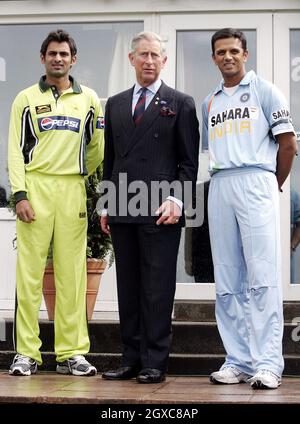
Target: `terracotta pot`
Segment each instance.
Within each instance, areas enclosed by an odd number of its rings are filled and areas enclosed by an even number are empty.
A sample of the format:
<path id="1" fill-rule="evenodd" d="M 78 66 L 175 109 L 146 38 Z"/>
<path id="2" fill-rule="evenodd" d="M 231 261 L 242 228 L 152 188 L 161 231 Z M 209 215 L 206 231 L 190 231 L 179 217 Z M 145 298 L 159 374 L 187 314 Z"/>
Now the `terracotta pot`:
<path id="1" fill-rule="evenodd" d="M 105 269 L 106 265 L 106 260 L 91 259 L 87 259 L 87 289 L 86 296 L 87 310 L 87 314 L 88 320 L 92 319 L 93 312 L 99 288 L 101 277 Z M 45 269 L 43 284 L 43 293 L 47 310 L 49 320 L 54 320 L 55 302 L 55 286 L 53 264 L 49 263 Z"/>
<path id="2" fill-rule="evenodd" d="M 96 301 L 100 283 L 101 277 L 105 270 L 106 266 L 106 260 L 88 259 L 87 262 L 87 294 L 86 292 L 87 312 L 88 320 L 91 320 L 93 313 Z"/>

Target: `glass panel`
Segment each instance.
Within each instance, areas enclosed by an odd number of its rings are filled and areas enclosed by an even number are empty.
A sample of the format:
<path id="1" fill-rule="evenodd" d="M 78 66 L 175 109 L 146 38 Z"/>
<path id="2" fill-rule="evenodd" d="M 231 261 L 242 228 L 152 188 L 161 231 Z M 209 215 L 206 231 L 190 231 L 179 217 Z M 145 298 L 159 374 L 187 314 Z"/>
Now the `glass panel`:
<path id="1" fill-rule="evenodd" d="M 216 86 L 222 78 L 218 69 L 214 64 L 211 55 L 211 38 L 215 31 L 200 30 L 202 31 L 177 31 L 177 56 L 176 85 L 177 89 L 191 95 L 195 99 L 199 122 L 201 119 L 201 104 L 204 99 Z M 249 51 L 249 57 L 246 65 L 247 69 L 256 71 L 256 30 L 244 30 L 247 40 L 247 47 Z M 202 150 L 206 150 L 208 146 L 202 146 Z"/>
<path id="2" fill-rule="evenodd" d="M 21 25 L 0 25 L 0 87 L 1 93 L 0 106 L 0 185 L 9 193 L 9 187 L 6 162 L 7 162 L 7 140 L 9 116 L 12 101 L 19 91 L 37 82 L 44 71 L 44 66 L 40 64 L 39 55 L 40 47 L 42 42 L 49 32 L 58 28 L 62 28 L 69 32 L 75 40 L 78 50 L 78 59 L 72 74 L 81 83 L 94 89 L 102 99 L 127 88 L 134 83 L 134 74 L 128 60 L 128 54 L 131 38 L 137 33 L 143 30 L 143 22 L 119 22 L 117 23 L 94 23 Z M 4 191 L 0 189 L 0 196 Z"/>
<path id="3" fill-rule="evenodd" d="M 298 155 L 294 161 L 291 177 L 291 284 L 297 283 L 300 284 L 300 214 L 300 160 Z M 292 113 L 294 127 L 297 135 L 298 148 L 300 152 L 300 29 L 290 30 L 290 46 L 291 58 L 290 69 L 291 73 L 290 84 L 290 89 L 291 115 Z M 293 246 L 295 250 L 292 249 Z"/>
<path id="4" fill-rule="evenodd" d="M 216 86 L 222 78 L 218 68 L 214 65 L 211 55 L 211 38 L 215 31 L 216 30 L 201 30 L 197 31 L 177 31 L 177 51 L 176 84 L 177 89 L 191 95 L 195 99 L 198 117 L 201 130 L 201 105 L 204 99 Z M 208 161 L 207 146 L 202 146 L 202 153 L 200 153 L 200 164 L 198 178 L 199 181 L 205 181 L 204 186 L 205 212 L 203 226 L 196 228 L 189 228 L 183 229 L 182 234 L 179 252 L 177 270 L 177 283 L 196 283 L 213 282 L 213 270 L 210 247 L 207 217 L 206 204 L 209 181 L 208 168 Z M 247 70 L 256 70 L 256 30 L 244 30 L 247 40 L 247 45 L 249 52 L 249 58 L 247 62 Z"/>

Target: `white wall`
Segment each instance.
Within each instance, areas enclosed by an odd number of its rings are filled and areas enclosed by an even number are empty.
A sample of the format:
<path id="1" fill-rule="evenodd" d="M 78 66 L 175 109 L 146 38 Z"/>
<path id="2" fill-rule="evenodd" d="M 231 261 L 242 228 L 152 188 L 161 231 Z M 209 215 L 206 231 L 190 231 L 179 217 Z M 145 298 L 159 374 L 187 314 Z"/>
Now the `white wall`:
<path id="1" fill-rule="evenodd" d="M 284 10 L 299 9 L 299 0 L 263 0 L 259 1 L 243 0 L 216 0 L 212 1 L 202 0 L 121 0 L 63 0 L 25 0 L 21 1 L 0 1 L 0 15 L 5 15 L 12 17 L 19 15 L 32 15 L 44 16 L 78 14 L 91 14 L 98 13 L 105 14 L 120 13 L 124 14 L 129 13 L 165 13 L 201 11 L 220 11 L 224 12 L 257 10 L 255 11 L 277 11 Z"/>

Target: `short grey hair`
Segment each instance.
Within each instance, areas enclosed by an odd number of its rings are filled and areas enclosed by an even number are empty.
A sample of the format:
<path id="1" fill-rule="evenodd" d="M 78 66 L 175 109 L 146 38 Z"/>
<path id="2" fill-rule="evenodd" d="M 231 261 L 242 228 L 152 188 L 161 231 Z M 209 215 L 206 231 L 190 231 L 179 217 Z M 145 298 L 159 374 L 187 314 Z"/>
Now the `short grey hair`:
<path id="1" fill-rule="evenodd" d="M 166 55 L 166 50 L 165 41 L 157 34 L 153 32 L 149 32 L 143 31 L 134 36 L 131 42 L 131 53 L 133 53 L 136 51 L 138 43 L 142 40 L 153 41 L 157 41 L 160 45 L 161 54 L 164 56 Z"/>

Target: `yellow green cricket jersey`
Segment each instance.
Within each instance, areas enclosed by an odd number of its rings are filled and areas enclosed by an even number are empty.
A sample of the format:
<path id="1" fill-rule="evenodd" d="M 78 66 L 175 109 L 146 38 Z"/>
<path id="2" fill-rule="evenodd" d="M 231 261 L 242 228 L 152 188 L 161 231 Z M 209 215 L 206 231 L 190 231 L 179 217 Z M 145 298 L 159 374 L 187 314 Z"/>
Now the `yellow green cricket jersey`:
<path id="1" fill-rule="evenodd" d="M 38 83 L 20 92 L 15 99 L 12 106 L 9 131 L 8 161 L 10 182 L 14 193 L 22 192 L 26 194 L 25 173 L 33 171 L 51 175 L 86 175 L 92 173 L 103 160 L 104 142 L 104 121 L 99 98 L 93 90 L 79 84 L 70 76 L 71 87 L 59 95 L 56 87 L 47 85 L 43 76 Z"/>

